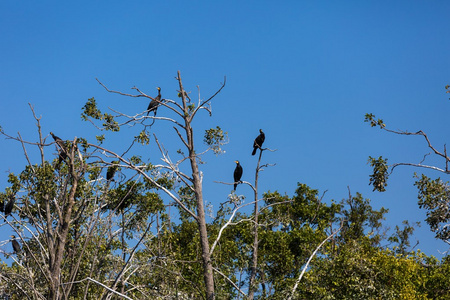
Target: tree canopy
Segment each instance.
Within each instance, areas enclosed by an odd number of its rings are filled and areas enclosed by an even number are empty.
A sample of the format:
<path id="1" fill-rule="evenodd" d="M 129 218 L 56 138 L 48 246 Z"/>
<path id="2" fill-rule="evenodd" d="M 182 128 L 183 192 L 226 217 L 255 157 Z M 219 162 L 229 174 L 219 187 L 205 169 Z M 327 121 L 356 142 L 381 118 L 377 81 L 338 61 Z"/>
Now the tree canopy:
<path id="1" fill-rule="evenodd" d="M 230 187 L 230 194 L 216 195 L 215 210 L 210 210 L 203 196 L 204 175 L 202 169 L 206 153 L 223 154 L 229 136 L 219 125 L 201 132 L 194 121 L 200 113 L 212 118 L 212 102 L 226 85 L 226 78 L 212 95 L 195 99 L 184 85 L 178 71 L 174 92 L 158 90 L 158 96 L 148 94 L 136 87 L 129 93 L 113 90 L 98 79 L 105 91 L 128 98 L 144 98 L 159 108 L 151 115 L 146 107 L 132 115 L 116 111 L 102 112 L 95 98 L 88 99 L 82 110 L 82 119 L 91 123 L 99 134 L 93 142 L 81 137 L 67 137 L 56 129 L 49 133 L 42 132 L 41 123 L 46 119 L 35 116 L 38 142 L 31 142 L 2 131 L 3 135 L 22 144 L 28 163 L 19 174 L 10 173 L 7 188 L 0 193 L 3 228 L 11 231 L 20 247 L 13 252 L 3 251 L 0 264 L 0 298 L 9 299 L 302 299 L 447 299 L 450 285 L 450 261 L 447 255 L 441 261 L 414 248 L 409 239 L 416 226 L 405 220 L 391 232 L 387 231 L 384 221 L 389 208 L 374 209 L 370 200 L 348 188 L 348 198 L 335 200 L 326 193 L 299 182 L 293 195 L 286 195 L 279 191 L 268 191 L 258 184 L 260 176 L 270 176 L 270 169 L 277 167 L 269 158 L 276 149 L 267 135 L 249 142 L 248 158 L 241 158 L 239 162 L 245 162 L 245 174 L 254 174 L 254 180 L 239 177 L 239 187 L 236 192 L 234 173 L 229 173 L 229 182 L 214 182 Z M 419 191 L 419 205 L 428 211 L 427 222 L 437 238 L 448 241 L 448 186 L 439 178 L 434 180 L 423 175 L 416 178 Z M 368 159 L 375 172 L 368 178 L 376 191 L 386 190 L 389 169 L 386 158 L 381 157 Z M 125 127 L 132 127 L 132 133 L 122 142 L 126 150 L 109 148 L 106 142 Z M 383 121 L 368 113 L 365 121 L 386 130 Z M 172 135 L 160 134 L 158 125 L 169 124 Z M 137 144 L 151 150 L 151 155 L 136 154 Z M 30 152 L 39 153 L 40 161 L 32 161 Z M 176 141 L 175 147 L 165 147 L 167 140 Z M 255 158 L 249 151 L 253 147 Z"/>

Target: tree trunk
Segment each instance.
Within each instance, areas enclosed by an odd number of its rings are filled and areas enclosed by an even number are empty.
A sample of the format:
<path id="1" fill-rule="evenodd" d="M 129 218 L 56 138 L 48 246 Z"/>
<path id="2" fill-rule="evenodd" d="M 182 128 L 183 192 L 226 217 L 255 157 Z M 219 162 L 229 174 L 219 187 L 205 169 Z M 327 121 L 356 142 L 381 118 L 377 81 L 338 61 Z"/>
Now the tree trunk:
<path id="1" fill-rule="evenodd" d="M 251 300 L 254 298 L 254 292 L 256 289 L 255 283 L 257 271 L 258 255 L 258 246 L 259 242 L 258 231 L 259 212 L 258 203 L 258 179 L 259 175 L 260 163 L 262 155 L 262 150 L 258 153 L 260 153 L 257 165 L 255 177 L 254 196 L 255 203 L 254 208 L 254 239 L 252 257 L 250 272 L 249 286 L 248 299 Z"/>
<path id="2" fill-rule="evenodd" d="M 59 292 L 61 276 L 61 266 L 66 243 L 66 239 L 69 231 L 72 214 L 72 211 L 75 200 L 74 200 L 78 182 L 77 176 L 72 176 L 73 183 L 69 195 L 68 201 L 66 207 L 64 208 L 63 219 L 61 226 L 57 232 L 56 242 L 54 247 L 55 251 L 54 260 L 50 268 L 51 281 L 50 288 L 49 299 L 55 300 L 60 298 L 59 296 Z"/>
<path id="3" fill-rule="evenodd" d="M 212 300 L 215 298 L 214 291 L 214 283 L 213 270 L 210 257 L 210 250 L 208 237 L 206 223 L 206 218 L 204 208 L 202 189 L 202 184 L 199 172 L 195 152 L 190 149 L 190 158 L 192 173 L 193 182 L 193 186 L 197 203 L 197 221 L 199 228 L 200 240 L 202 252 L 202 258 L 204 270 L 203 271 L 204 279 L 206 290 L 206 300 Z M 193 143 L 192 131 L 188 129 L 191 132 L 188 135 L 188 140 Z"/>
<path id="4" fill-rule="evenodd" d="M 214 277 L 210 254 L 210 250 L 206 224 L 206 218 L 204 208 L 202 189 L 202 183 L 197 162 L 197 155 L 195 151 L 193 132 L 191 125 L 191 120 L 190 109 L 186 99 L 186 93 L 184 90 L 181 78 L 180 71 L 177 72 L 180 90 L 179 91 L 182 99 L 184 116 L 183 118 L 185 123 L 184 129 L 186 133 L 187 142 L 185 144 L 189 152 L 189 158 L 191 166 L 193 187 L 197 204 L 197 221 L 199 229 L 201 247 L 202 251 L 203 273 L 206 291 L 206 299 L 211 300 L 215 299 L 214 284 Z"/>

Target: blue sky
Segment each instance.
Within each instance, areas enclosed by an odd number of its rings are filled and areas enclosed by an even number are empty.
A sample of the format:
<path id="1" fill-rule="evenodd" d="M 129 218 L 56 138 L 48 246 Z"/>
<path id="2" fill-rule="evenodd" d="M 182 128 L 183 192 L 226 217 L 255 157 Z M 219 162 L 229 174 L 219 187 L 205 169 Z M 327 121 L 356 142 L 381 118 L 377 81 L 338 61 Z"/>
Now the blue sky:
<path id="1" fill-rule="evenodd" d="M 201 148 L 203 130 L 218 125 L 228 132 L 229 143 L 223 156 L 206 155 L 203 167 L 206 200 L 216 208 L 220 202 L 225 201 L 230 189 L 213 181 L 231 181 L 236 159 L 241 161 L 244 171 L 243 180 L 253 181 L 256 158 L 251 156 L 252 142 L 261 127 L 266 133 L 266 146 L 278 151 L 264 154 L 264 163 L 277 164 L 261 173 L 260 192 L 277 190 L 292 195 L 299 181 L 321 191 L 328 190 L 325 199 L 338 201 L 348 196 L 347 185 L 353 193 L 360 192 L 377 208 L 383 206 L 390 209 L 386 223 L 393 227 L 405 219 L 423 222 L 411 242 L 420 241 L 419 248 L 428 254 L 440 257 L 439 251 L 448 250 L 444 243 L 435 240 L 424 221 L 425 213 L 418 208 L 415 188 L 412 168 L 398 168 L 390 179 L 387 193 L 374 193 L 368 183 L 371 170 L 367 163 L 368 156 L 387 156 L 390 162 L 419 162 L 429 151 L 421 137 L 395 136 L 370 127 L 363 122 L 365 113 L 373 113 L 393 129 L 424 130 L 440 150 L 448 140 L 450 102 L 444 88 L 450 81 L 449 1 L 312 1 L 80 1 L 69 3 L 54 1 L 1 1 L 0 6 L 0 80 L 1 98 L 0 124 L 6 132 L 13 134 L 19 131 L 25 139 L 36 141 L 35 123 L 27 103 L 31 103 L 42 120 L 43 132 L 53 131 L 65 140 L 78 136 L 90 138 L 99 133 L 89 124 L 80 120 L 81 108 L 89 97 L 95 97 L 103 110 L 109 107 L 132 114 L 145 110 L 148 103 L 142 100 L 125 98 L 107 93 L 94 79 L 99 79 L 112 89 L 130 92 L 134 85 L 147 93 L 156 95 L 156 87 L 160 85 L 164 98 L 176 99 L 176 71 L 180 70 L 186 88 L 196 94 L 198 84 L 204 99 L 216 91 L 227 76 L 226 88 L 213 101 L 213 117 L 201 116 L 196 122 L 198 144 Z M 0 163 L 0 187 L 5 188 L 8 171 L 19 172 L 26 162 L 17 143 L 2 138 L 0 149 L 3 159 Z M 137 129 L 129 128 L 117 135 L 109 135 L 111 149 L 121 152 Z M 170 125 L 157 123 L 152 128 L 169 149 L 177 148 Z M 154 144 L 137 150 L 158 160 L 158 152 Z M 239 186 L 238 192 L 252 199 L 249 187 Z M 6 228 L 1 227 L 0 240 L 7 240 Z M 448 175 L 426 172 L 430 176 L 448 179 Z M 443 165 L 443 161 L 430 158 L 428 162 Z"/>

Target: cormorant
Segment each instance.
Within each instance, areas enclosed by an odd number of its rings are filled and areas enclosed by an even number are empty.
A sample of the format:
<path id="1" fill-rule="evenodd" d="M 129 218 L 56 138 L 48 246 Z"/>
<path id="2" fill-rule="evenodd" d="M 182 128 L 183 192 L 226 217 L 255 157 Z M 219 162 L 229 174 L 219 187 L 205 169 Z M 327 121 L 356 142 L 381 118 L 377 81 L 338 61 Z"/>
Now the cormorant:
<path id="1" fill-rule="evenodd" d="M 261 128 L 260 130 L 259 129 L 260 133 L 255 139 L 253 145 L 253 150 L 252 155 L 255 155 L 258 148 L 260 148 L 260 150 L 265 139 L 265 135 Z"/>
<path id="2" fill-rule="evenodd" d="M 55 135 L 51 132 L 50 133 L 55 141 L 61 149 L 65 150 L 65 144 L 63 140 L 57 136 Z"/>
<path id="3" fill-rule="evenodd" d="M 108 167 L 106 175 L 107 182 L 108 181 L 112 180 L 118 168 L 117 164 L 120 163 L 117 161 L 111 161 L 112 165 Z"/>
<path id="4" fill-rule="evenodd" d="M 11 235 L 12 240 L 11 240 L 13 248 L 15 254 L 17 254 L 21 252 L 21 248 L 19 243 L 16 241 L 16 237 L 13 235 Z"/>
<path id="5" fill-rule="evenodd" d="M 243 169 L 239 162 L 239 161 L 236 160 L 235 163 L 236 163 L 236 167 L 234 171 L 234 190 L 235 192 L 238 183 L 240 183 L 240 179 L 241 179 L 243 173 Z"/>
<path id="6" fill-rule="evenodd" d="M 154 112 L 154 116 L 156 116 L 157 109 L 161 102 L 161 88 L 157 86 L 158 94 L 156 97 L 157 98 L 152 99 L 148 106 L 147 111 L 147 117 L 152 110 Z"/>
<path id="7" fill-rule="evenodd" d="M 4 222 L 6 222 L 6 220 L 7 216 L 11 214 L 16 199 L 14 194 L 11 194 L 9 198 L 10 198 L 8 203 L 5 205 L 4 210 L 4 218 L 5 216 Z"/>
<path id="8" fill-rule="evenodd" d="M 64 161 L 67 157 L 67 155 L 64 141 L 62 139 L 50 132 L 50 133 L 57 144 L 60 148 L 58 162 L 55 168 L 58 169 L 61 162 Z"/>

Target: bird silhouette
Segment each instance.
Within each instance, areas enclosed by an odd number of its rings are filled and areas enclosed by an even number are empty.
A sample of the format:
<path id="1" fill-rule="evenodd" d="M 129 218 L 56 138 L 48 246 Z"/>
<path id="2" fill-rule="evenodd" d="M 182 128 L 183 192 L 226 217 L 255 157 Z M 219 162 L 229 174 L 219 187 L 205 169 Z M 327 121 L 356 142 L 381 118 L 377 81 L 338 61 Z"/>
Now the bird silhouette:
<path id="1" fill-rule="evenodd" d="M 236 160 L 235 163 L 236 163 L 236 167 L 234 171 L 234 191 L 236 190 L 238 182 L 239 184 L 241 178 L 243 173 L 243 169 L 241 165 L 240 166 L 240 162 Z"/>
<path id="2" fill-rule="evenodd" d="M 259 131 L 260 133 L 255 139 L 253 145 L 253 150 L 252 155 L 255 155 L 258 148 L 260 148 L 261 150 L 262 145 L 265 140 L 265 135 L 261 128 Z"/>
<path id="3" fill-rule="evenodd" d="M 17 241 L 15 236 L 13 235 L 11 235 L 12 240 L 11 240 L 13 248 L 15 254 L 17 254 L 21 252 L 21 247 L 19 243 Z"/>
<path id="4" fill-rule="evenodd" d="M 52 136 L 56 143 L 59 147 L 60 148 L 58 158 L 58 162 L 55 167 L 57 169 L 59 169 L 59 167 L 62 161 L 65 161 L 67 157 L 67 151 L 65 143 L 62 139 L 57 136 L 52 133 L 54 132 L 50 132 L 51 136 Z"/>
<path id="5" fill-rule="evenodd" d="M 112 180 L 118 168 L 119 168 L 117 164 L 120 162 L 116 161 L 112 161 L 111 164 L 113 164 L 109 166 L 107 170 L 106 177 L 107 181 L 108 181 Z"/>
<path id="6" fill-rule="evenodd" d="M 152 99 L 148 106 L 147 111 L 147 117 L 152 110 L 154 112 L 154 116 L 156 116 L 158 106 L 160 105 L 161 97 L 161 88 L 157 86 L 158 94 L 154 99 Z"/>
<path id="7" fill-rule="evenodd" d="M 4 218 L 5 216 L 4 222 L 6 222 L 6 217 L 10 215 L 13 209 L 16 198 L 14 194 L 12 194 L 9 196 L 9 200 L 7 204 L 5 205 L 4 210 Z"/>

